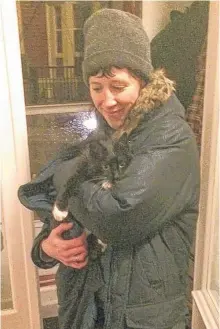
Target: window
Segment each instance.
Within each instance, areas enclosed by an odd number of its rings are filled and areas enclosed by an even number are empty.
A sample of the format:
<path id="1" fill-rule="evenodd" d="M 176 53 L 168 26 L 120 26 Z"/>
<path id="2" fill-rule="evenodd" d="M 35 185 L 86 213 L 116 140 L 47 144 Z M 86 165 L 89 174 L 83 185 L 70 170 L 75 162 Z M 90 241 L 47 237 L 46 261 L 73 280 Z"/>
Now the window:
<path id="1" fill-rule="evenodd" d="M 25 96 L 25 101 L 26 105 L 42 105 L 59 103 L 59 104 L 75 102 L 89 101 L 89 97 L 88 90 L 83 81 L 82 74 L 83 46 L 84 42 L 83 37 L 83 26 L 86 19 L 94 12 L 102 8 L 115 8 L 131 12 L 141 16 L 140 9 L 142 5 L 141 1 L 28 1 L 20 1 L 18 6 L 20 39 L 22 54 L 23 72 Z"/>

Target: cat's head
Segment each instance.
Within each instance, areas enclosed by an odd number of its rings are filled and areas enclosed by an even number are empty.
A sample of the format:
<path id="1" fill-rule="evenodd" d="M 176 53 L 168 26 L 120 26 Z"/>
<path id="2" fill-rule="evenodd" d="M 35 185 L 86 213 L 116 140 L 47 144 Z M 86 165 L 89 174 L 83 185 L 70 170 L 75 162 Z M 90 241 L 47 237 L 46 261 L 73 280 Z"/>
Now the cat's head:
<path id="1" fill-rule="evenodd" d="M 109 181 L 113 183 L 121 177 L 128 166 L 130 162 L 131 158 L 131 154 L 129 148 L 128 139 L 126 134 L 123 134 L 118 140 L 114 140 L 111 138 L 101 139 L 97 141 L 92 141 L 89 146 L 91 159 L 95 160 L 97 171 L 98 172 Z"/>

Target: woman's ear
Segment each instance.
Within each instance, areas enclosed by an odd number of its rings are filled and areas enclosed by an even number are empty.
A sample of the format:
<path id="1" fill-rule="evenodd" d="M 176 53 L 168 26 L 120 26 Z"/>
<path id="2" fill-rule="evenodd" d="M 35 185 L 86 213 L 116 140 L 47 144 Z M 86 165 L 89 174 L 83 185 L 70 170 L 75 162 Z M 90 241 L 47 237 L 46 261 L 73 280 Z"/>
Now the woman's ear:
<path id="1" fill-rule="evenodd" d="M 143 89 L 147 84 L 147 82 L 142 79 L 141 78 L 140 84 L 141 82 L 141 89 Z"/>

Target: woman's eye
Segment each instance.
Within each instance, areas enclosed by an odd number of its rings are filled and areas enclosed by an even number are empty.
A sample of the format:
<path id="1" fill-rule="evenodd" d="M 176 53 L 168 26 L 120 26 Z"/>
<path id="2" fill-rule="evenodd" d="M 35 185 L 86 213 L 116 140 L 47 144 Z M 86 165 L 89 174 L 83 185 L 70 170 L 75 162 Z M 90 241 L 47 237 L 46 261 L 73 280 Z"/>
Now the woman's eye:
<path id="1" fill-rule="evenodd" d="M 111 87 L 113 88 L 113 89 L 117 91 L 123 91 L 125 87 L 120 85 L 115 85 Z"/>
<path id="2" fill-rule="evenodd" d="M 101 88 L 92 88 L 92 91 L 99 92 L 101 91 Z"/>

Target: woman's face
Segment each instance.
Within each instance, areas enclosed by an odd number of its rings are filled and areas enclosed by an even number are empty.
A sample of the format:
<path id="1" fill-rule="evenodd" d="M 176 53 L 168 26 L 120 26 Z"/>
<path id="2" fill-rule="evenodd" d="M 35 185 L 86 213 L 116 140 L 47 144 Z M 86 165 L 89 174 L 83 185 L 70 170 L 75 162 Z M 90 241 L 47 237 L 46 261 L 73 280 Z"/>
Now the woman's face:
<path id="1" fill-rule="evenodd" d="M 132 108 L 136 101 L 139 95 L 142 83 L 140 79 L 136 78 L 126 69 L 120 69 L 113 67 L 111 71 L 113 75 L 112 77 L 110 76 L 106 77 L 99 74 L 95 76 L 90 76 L 89 81 L 90 94 L 94 104 L 96 108 L 102 115 L 110 126 L 114 129 L 118 129 L 122 127 L 124 123 L 125 119 L 129 112 Z"/>

